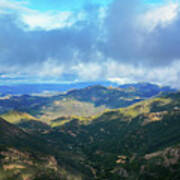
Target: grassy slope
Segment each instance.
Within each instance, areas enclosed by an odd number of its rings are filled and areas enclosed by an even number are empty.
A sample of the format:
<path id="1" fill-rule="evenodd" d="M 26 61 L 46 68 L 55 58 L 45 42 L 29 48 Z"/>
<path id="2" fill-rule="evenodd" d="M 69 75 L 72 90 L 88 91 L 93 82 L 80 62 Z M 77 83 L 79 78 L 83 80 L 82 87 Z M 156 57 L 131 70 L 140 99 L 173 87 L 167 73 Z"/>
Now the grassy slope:
<path id="1" fill-rule="evenodd" d="M 114 111 L 109 110 L 91 120 L 88 124 L 82 124 L 82 120 L 75 119 L 65 124 L 57 129 L 70 135 L 74 140 L 71 146 L 78 151 L 81 150 L 87 157 L 89 165 L 95 168 L 97 173 L 97 177 L 102 177 L 106 178 L 114 176 L 115 179 L 121 177 L 118 172 L 113 170 L 118 167 L 116 163 L 118 155 L 126 155 L 129 159 L 133 158 L 138 159 L 147 154 L 155 152 L 176 144 L 180 143 L 180 93 L 172 94 L 163 97 L 155 98 L 142 102 L 138 103 L 127 108 L 122 108 Z M 137 165 L 129 163 L 126 168 L 132 168 Z M 123 165 L 121 163 L 119 167 L 120 169 Z M 132 175 L 137 176 L 137 173 Z M 159 172 L 157 170 L 156 174 L 158 174 Z M 169 172 L 171 175 L 172 171 Z"/>
<path id="2" fill-rule="evenodd" d="M 50 104 L 43 107 L 40 112 L 41 112 L 42 115 L 40 117 L 41 120 L 45 121 L 55 119 L 62 116 L 91 116 L 103 111 L 105 108 L 105 106 L 103 106 L 95 107 L 94 104 L 86 102 L 82 102 L 77 100 L 69 99 L 64 99 L 62 100 L 57 100 Z"/>
<path id="3" fill-rule="evenodd" d="M 120 117 L 124 120 L 126 121 L 131 120 L 139 115 L 151 112 L 153 107 L 150 106 L 153 104 L 155 104 L 161 107 L 167 105 L 171 103 L 172 99 L 164 97 L 156 97 L 158 98 L 153 98 L 148 100 L 137 103 L 134 104 L 126 108 L 114 109 L 115 110 L 105 109 L 105 110 L 95 114 L 96 115 L 90 116 L 83 116 L 79 115 L 73 116 L 75 115 L 63 116 L 50 121 L 52 122 L 49 123 L 53 126 L 52 127 L 62 126 L 71 121 L 75 119 L 78 119 L 80 124 L 87 124 L 101 121 L 108 121 L 119 118 Z"/>
<path id="4" fill-rule="evenodd" d="M 82 165 L 78 162 L 83 160 L 82 159 L 74 158 L 77 154 L 75 152 L 72 156 L 65 146 L 63 152 L 61 148 L 57 147 L 53 142 L 49 142 L 47 139 L 43 139 L 42 137 L 35 134 L 29 134 L 14 125 L 11 124 L 0 118 L 0 130 L 1 134 L 0 139 L 0 180 L 8 180 L 6 179 L 14 180 L 19 180 L 23 179 L 24 180 L 28 178 L 31 180 L 38 179 L 47 179 L 51 180 L 67 179 L 71 180 L 75 179 L 80 180 L 84 175 L 88 180 L 88 174 L 92 175 L 91 174 L 90 170 Z M 58 142 L 59 146 L 61 146 L 61 142 Z M 85 175 L 82 170 L 83 170 L 87 173 Z"/>
<path id="5" fill-rule="evenodd" d="M 180 143 L 180 109 L 180 93 L 178 93 L 159 98 L 155 98 L 142 102 L 138 103 L 127 108 L 122 108 L 114 111 L 109 110 L 100 115 L 89 118 L 81 118 L 75 117 L 71 119 L 57 119 L 52 122 L 55 123 L 60 123 L 60 127 L 57 127 L 53 130 L 49 130 L 38 137 L 35 137 L 35 142 L 31 140 L 27 134 L 17 129 L 13 130 L 12 128 L 7 131 L 2 128 L 1 133 L 5 133 L 5 138 L 11 138 L 3 142 L 10 142 L 11 145 L 13 136 L 13 140 L 14 146 L 21 147 L 23 146 L 28 147 L 28 143 L 35 146 L 29 148 L 36 152 L 40 151 L 43 158 L 42 152 L 48 154 L 48 149 L 54 154 L 62 172 L 61 166 L 68 170 L 66 174 L 68 177 L 70 168 L 74 174 L 78 173 L 77 178 L 80 178 L 82 170 L 88 175 L 94 172 L 96 179 L 130 179 L 137 178 L 145 179 L 159 177 L 161 170 L 169 170 L 167 177 L 175 176 L 179 177 L 177 170 L 179 167 L 179 159 L 175 164 L 171 164 L 167 167 L 162 162 L 158 166 L 157 170 L 152 168 L 156 167 L 154 159 L 145 159 L 146 155 L 158 152 L 167 152 L 166 148 Z M 21 133 L 10 136 L 5 132 L 15 132 L 13 131 Z M 127 158 L 124 163 L 116 163 L 119 162 L 124 162 L 120 158 L 125 156 Z M 161 158 L 163 153 L 161 153 L 155 158 Z M 179 149 L 178 144 L 174 149 Z M 145 168 L 144 169 L 141 174 L 141 168 Z M 172 169 L 176 170 L 173 174 Z M 163 174 L 162 178 L 167 176 Z M 176 154 L 170 155 L 175 157 Z M 91 172 L 87 170 L 91 168 Z M 40 144 L 38 147 L 36 143 Z M 65 123 L 62 121 L 68 121 Z M 141 167 L 143 164 L 145 167 Z M 47 144 L 47 139 L 49 143 Z"/>
<path id="6" fill-rule="evenodd" d="M 72 90 L 67 92 L 63 94 L 58 95 L 49 97 L 49 96 L 45 97 L 24 95 L 22 96 L 14 96 L 7 98 L 0 98 L 0 114 L 13 110 L 29 113 L 38 118 L 42 118 L 44 120 L 54 119 L 60 116 L 68 115 L 89 116 L 96 114 L 107 108 L 115 108 L 126 107 L 135 103 L 156 95 L 160 92 L 169 91 L 165 88 L 161 88 L 155 85 L 145 84 L 145 86 L 143 85 L 132 88 L 135 85 L 131 85 L 125 88 L 117 88 L 98 86 L 93 86 L 81 89 Z M 174 90 L 169 89 L 170 92 Z"/>
<path id="7" fill-rule="evenodd" d="M 20 123 L 21 120 L 38 120 L 38 119 L 29 114 L 24 112 L 14 111 L 10 111 L 6 113 L 1 115 L 0 116 L 1 117 L 7 121 L 11 123 L 16 124 Z"/>

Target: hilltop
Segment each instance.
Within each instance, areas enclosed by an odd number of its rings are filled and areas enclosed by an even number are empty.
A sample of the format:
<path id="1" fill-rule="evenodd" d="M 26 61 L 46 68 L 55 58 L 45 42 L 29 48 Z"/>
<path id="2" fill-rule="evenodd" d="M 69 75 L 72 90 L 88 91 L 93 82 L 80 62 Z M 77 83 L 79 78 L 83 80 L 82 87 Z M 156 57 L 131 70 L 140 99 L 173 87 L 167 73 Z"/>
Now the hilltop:
<path id="1" fill-rule="evenodd" d="M 86 116 L 86 117 L 94 115 L 101 112 L 106 109 L 114 109 L 122 107 L 126 107 L 133 104 L 155 96 L 157 96 L 163 93 L 167 94 L 176 90 L 166 87 L 160 87 L 156 85 L 151 84 L 147 84 L 141 83 L 143 84 L 138 84 L 124 85 L 124 87 L 117 87 L 96 85 L 85 87 L 87 88 L 76 89 L 70 90 L 62 94 L 50 96 L 34 96 L 28 95 L 16 96 L 12 96 L 8 98 L 4 98 L 0 99 L 0 113 L 3 114 L 13 110 L 28 113 L 38 119 L 44 120 L 48 120 L 55 119 L 61 116 L 71 116 L 75 115 L 80 116 Z"/>
<path id="2" fill-rule="evenodd" d="M 11 111 L 10 111 L 4 114 L 0 115 L 0 117 L 1 117 L 7 121 L 14 124 L 17 124 L 24 120 L 36 120 L 38 119 L 29 114 L 24 112 L 21 112 L 13 110 Z"/>
<path id="3" fill-rule="evenodd" d="M 99 113 L 92 116 L 88 116 L 70 115 L 62 116 L 62 111 L 58 111 L 58 107 L 69 107 L 75 108 L 67 104 L 72 102 L 76 104 L 78 100 L 82 109 L 84 101 L 80 98 L 87 98 L 85 103 L 91 104 L 91 97 L 102 95 L 104 98 L 103 92 L 107 93 L 124 92 L 124 90 L 110 87 L 94 86 L 85 89 L 77 90 L 71 90 L 65 94 L 66 99 L 59 99 L 63 96 L 42 97 L 38 97 L 40 101 L 37 105 L 37 97 L 29 96 L 13 97 L 10 102 L 2 100 L 4 104 L 11 102 L 18 103 L 19 110 L 22 103 L 27 102 L 33 115 L 25 111 L 10 111 L 1 116 L 7 119 L 0 119 L 0 130 L 1 134 L 0 141 L 0 152 L 1 156 L 0 167 L 0 179 L 5 180 L 8 178 L 13 180 L 27 178 L 31 180 L 44 178 L 55 180 L 65 179 L 69 180 L 74 179 L 84 180 L 93 179 L 99 180 L 134 179 L 172 179 L 173 176 L 176 180 L 180 178 L 179 170 L 180 158 L 180 92 L 159 94 L 154 97 L 148 98 L 128 106 L 115 109 L 104 109 Z M 42 105 L 52 109 L 48 111 L 52 113 L 49 117 L 57 117 L 58 118 L 41 121 L 34 115 L 40 112 L 44 115 L 38 108 L 42 109 Z M 53 116 L 53 110 L 52 103 L 56 106 L 55 116 Z M 129 86 L 127 91 L 134 92 Z M 88 91 L 89 97 L 86 96 Z"/>
<path id="4" fill-rule="evenodd" d="M 173 152 L 179 152 L 180 134 L 180 93 L 168 94 L 170 95 L 150 99 L 133 105 L 129 107 L 115 110 L 109 110 L 92 119 L 87 123 L 77 118 L 55 127 L 57 132 L 62 132 L 71 136 L 74 140 L 71 145 L 73 149 L 79 151 L 79 148 L 87 157 L 88 163 L 96 169 L 98 176 L 104 179 L 108 179 L 108 177 L 120 178 L 141 177 L 145 178 L 166 177 L 166 176 L 170 178 L 173 173 L 179 178 L 177 167 L 180 162 L 180 154 L 177 153 L 173 154 Z M 157 166 L 167 172 L 160 175 L 158 169 L 151 169 Z M 163 160 L 156 164 L 155 158 L 161 159 L 161 155 L 166 161 L 165 165 Z M 172 152 L 172 157 L 168 159 L 168 151 Z M 174 163 L 171 163 L 171 159 L 175 158 Z M 51 139 L 51 134 L 46 135 Z M 154 153 L 156 154 L 154 156 L 148 155 Z M 142 165 L 144 170 L 141 172 Z M 167 151 L 166 148 L 170 148 Z M 154 175 L 151 174 L 152 171 Z"/>

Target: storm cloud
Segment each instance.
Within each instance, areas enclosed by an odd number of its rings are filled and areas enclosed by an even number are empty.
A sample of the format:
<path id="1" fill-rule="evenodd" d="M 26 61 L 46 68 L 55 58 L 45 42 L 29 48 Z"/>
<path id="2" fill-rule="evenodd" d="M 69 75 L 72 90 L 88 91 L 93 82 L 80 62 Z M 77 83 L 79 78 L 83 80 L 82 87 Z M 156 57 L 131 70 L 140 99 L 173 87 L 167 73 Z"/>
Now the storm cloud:
<path id="1" fill-rule="evenodd" d="M 15 74 L 24 78 L 30 76 L 46 78 L 44 77 L 52 76 L 57 79 L 73 77 L 77 80 L 118 80 L 121 82 L 149 81 L 176 86 L 179 79 L 180 69 L 180 53 L 179 49 L 180 39 L 180 9 L 178 3 L 165 3 L 154 6 L 149 5 L 140 0 L 115 0 L 110 4 L 105 6 L 90 4 L 85 5 L 79 12 L 67 12 L 56 15 L 49 13 L 44 14 L 24 7 L 24 5 L 18 4 L 14 7 L 5 7 L 0 4 L 0 70 L 2 75 L 11 76 Z M 44 24 L 38 24 L 37 22 L 32 26 L 38 16 L 43 20 Z M 47 27 L 45 23 L 46 18 L 48 20 Z"/>
<path id="2" fill-rule="evenodd" d="M 143 7 L 142 1 L 134 0 L 132 4 L 128 1 L 118 1 L 114 2 L 110 8 L 108 16 L 105 24 L 108 30 L 108 35 L 106 43 L 104 46 L 104 52 L 108 56 L 118 60 L 122 62 L 147 65 L 152 66 L 164 65 L 168 65 L 172 63 L 180 58 L 180 53 L 178 45 L 180 42 L 180 37 L 179 33 L 180 27 L 180 15 L 179 8 L 177 4 L 167 4 L 162 6 L 155 9 L 148 9 L 147 7 Z M 157 22 L 154 22 L 154 19 L 157 19 Z M 151 18 L 148 18 L 148 15 L 151 16 Z M 161 12 L 157 14 L 158 10 Z"/>

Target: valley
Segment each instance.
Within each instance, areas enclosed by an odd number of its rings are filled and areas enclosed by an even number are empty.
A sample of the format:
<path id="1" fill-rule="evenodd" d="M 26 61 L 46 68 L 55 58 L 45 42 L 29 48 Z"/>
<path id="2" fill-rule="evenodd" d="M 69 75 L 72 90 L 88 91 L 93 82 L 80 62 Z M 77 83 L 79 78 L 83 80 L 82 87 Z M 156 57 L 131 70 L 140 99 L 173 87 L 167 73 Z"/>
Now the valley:
<path id="1" fill-rule="evenodd" d="M 180 92 L 168 89 L 168 91 L 153 85 L 148 84 L 148 87 L 152 87 L 156 90 L 148 88 L 144 84 L 139 87 L 126 86 L 122 88 L 116 88 L 100 86 L 92 86 L 85 88 L 72 90 L 60 95 L 50 96 L 45 97 L 28 95 L 16 96 L 12 96 L 8 99 L 0 99 L 0 105 L 1 109 L 0 122 L 0 180 L 62 180 L 117 180 L 121 179 L 128 180 L 134 179 L 141 180 L 151 179 L 152 180 L 175 180 L 180 178 Z M 160 93 L 157 88 L 161 89 Z"/>

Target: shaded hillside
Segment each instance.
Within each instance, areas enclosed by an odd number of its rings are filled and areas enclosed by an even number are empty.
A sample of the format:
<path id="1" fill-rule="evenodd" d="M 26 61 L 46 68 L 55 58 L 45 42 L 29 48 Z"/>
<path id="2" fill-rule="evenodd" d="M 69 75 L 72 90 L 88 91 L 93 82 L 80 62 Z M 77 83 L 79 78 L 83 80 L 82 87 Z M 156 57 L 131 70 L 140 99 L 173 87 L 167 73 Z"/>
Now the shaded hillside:
<path id="1" fill-rule="evenodd" d="M 10 123 L 14 124 L 23 129 L 25 129 L 29 131 L 42 131 L 50 129 L 49 125 L 47 123 L 43 122 L 29 114 L 24 112 L 15 111 L 13 110 L 1 115 L 0 116 L 2 118 Z"/>
<path id="2" fill-rule="evenodd" d="M 0 118 L 0 134 L 1 132 L 0 139 L 0 146 L 17 146 L 15 147 L 22 146 L 20 147 L 25 146 L 26 146 L 26 141 L 28 140 L 28 136 L 25 132 L 13 125 L 4 120 L 5 119 Z"/>
<path id="3" fill-rule="evenodd" d="M 52 98 L 51 100 L 49 97 L 42 97 L 26 95 L 21 95 L 23 96 L 11 96 L 5 97 L 0 99 L 0 112 L 1 114 L 6 113 L 10 111 L 14 111 L 27 112 L 31 111 L 34 112 L 34 111 L 36 112 L 45 104 L 47 104 L 55 99 Z"/>
<path id="4" fill-rule="evenodd" d="M 120 85 L 119 88 L 120 88 L 134 92 L 138 93 L 137 94 L 137 95 L 147 97 L 151 97 L 156 95 L 160 93 L 162 93 L 175 92 L 176 90 L 171 88 L 168 86 L 159 86 L 155 84 L 147 83 L 135 83 L 133 84 L 128 84 Z"/>
<path id="5" fill-rule="evenodd" d="M 147 175 L 144 170 L 141 174 L 140 169 L 136 170 L 141 167 L 141 159 L 148 154 L 163 150 L 165 148 L 180 144 L 180 93 L 175 93 L 163 97 L 150 99 L 136 104 L 124 109 L 123 108 L 118 110 L 108 111 L 98 117 L 92 119 L 87 123 L 83 123 L 83 120 L 74 119 L 65 123 L 56 128 L 56 133 L 62 132 L 71 136 L 74 140 L 71 146 L 76 151 L 82 151 L 87 157 L 87 163 L 96 169 L 96 174 L 99 179 L 103 179 L 123 178 L 127 179 L 131 176 L 138 177 L 142 174 L 142 179 L 147 179 L 144 177 L 150 177 L 156 179 L 156 174 L 161 178 L 161 170 L 166 169 L 162 163 L 159 164 L 160 171 L 153 169 L 156 173 L 152 176 L 150 168 L 156 167 L 156 163 L 149 160 L 145 163 L 145 170 L 147 168 Z M 178 178 L 179 176 L 178 171 L 180 154 L 178 153 L 178 158 L 175 164 L 172 168 L 168 167 L 169 171 L 169 180 L 173 172 Z M 124 163 L 117 163 L 121 161 L 117 158 L 126 156 L 128 163 L 124 172 L 115 171 L 124 167 Z M 51 138 L 51 134 L 47 134 L 47 138 Z M 177 146 L 177 149 L 179 153 L 179 145 Z M 163 173 L 162 178 L 166 176 Z M 133 160 L 138 159 L 137 162 Z M 128 174 L 125 176 L 121 174 Z M 122 162 L 124 162 L 123 158 L 122 157 Z"/>
<path id="6" fill-rule="evenodd" d="M 29 113 L 36 117 L 44 120 L 48 120 L 57 118 L 61 116 L 79 115 L 80 116 L 91 116 L 102 111 L 106 109 L 111 109 L 123 107 L 126 107 L 140 101 L 144 100 L 153 96 L 157 96 L 160 93 L 166 93 L 171 92 L 176 90 L 166 87 L 160 87 L 156 85 L 141 83 L 143 84 L 125 85 L 121 88 L 107 87 L 98 85 L 92 86 L 85 88 L 79 89 L 75 89 L 59 95 L 53 96 L 32 96 L 28 95 L 18 96 L 11 96 L 5 97 L 0 99 L 0 113 L 2 114 L 12 110 Z"/>
<path id="7" fill-rule="evenodd" d="M 179 170 L 180 162 L 180 93 L 173 93 L 149 99 L 145 101 L 139 102 L 128 107 L 112 110 L 107 110 L 98 115 L 90 117 L 80 117 L 76 116 L 70 117 L 66 116 L 52 120 L 50 124 L 52 127 L 33 120 L 22 121 L 18 126 L 23 128 L 23 130 L 1 119 L 0 120 L 0 150 L 1 156 L 0 167 L 0 171 L 2 175 L 2 180 L 10 179 L 17 180 L 22 179 L 30 174 L 30 180 L 47 178 L 47 180 L 56 179 L 80 179 L 84 180 L 93 179 L 101 180 L 134 179 L 140 179 L 144 180 L 148 179 L 159 180 L 164 179 L 175 180 L 180 178 Z"/>
<path id="8" fill-rule="evenodd" d="M 148 96 L 144 93 L 141 93 L 145 91 L 142 87 L 142 89 L 135 89 L 131 90 L 130 88 L 119 88 L 107 87 L 96 85 L 98 86 L 92 86 L 82 89 L 69 91 L 66 95 L 67 96 L 76 99 L 80 101 L 90 102 L 94 104 L 96 105 L 94 106 L 99 106 L 104 105 L 108 108 L 114 108 L 125 107 L 135 103 L 143 100 L 147 98 L 148 97 L 151 97 L 155 95 L 159 94 L 160 91 L 155 92 L 157 93 L 152 92 L 150 96 L 149 94 Z"/>
<path id="9" fill-rule="evenodd" d="M 84 165 L 79 162 L 83 162 L 83 155 L 79 157 L 79 155 L 75 153 L 73 154 L 69 151 L 65 150 L 66 143 L 61 149 L 62 143 L 58 141 L 58 146 L 46 139 L 44 139 L 39 135 L 34 134 L 30 134 L 11 124 L 0 118 L 0 180 L 24 180 L 28 179 L 33 180 L 42 180 L 46 179 L 51 180 L 71 180 L 75 179 L 79 180 L 84 179 L 88 179 L 92 176 L 90 169 Z"/>

